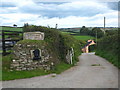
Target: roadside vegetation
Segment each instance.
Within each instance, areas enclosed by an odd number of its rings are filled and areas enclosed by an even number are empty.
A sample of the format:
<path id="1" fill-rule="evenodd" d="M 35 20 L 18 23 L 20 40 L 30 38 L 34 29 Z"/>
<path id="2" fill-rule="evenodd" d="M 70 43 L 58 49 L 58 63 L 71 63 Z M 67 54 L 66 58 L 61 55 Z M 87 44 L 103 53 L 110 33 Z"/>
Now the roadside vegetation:
<path id="1" fill-rule="evenodd" d="M 118 55 L 120 50 L 119 41 L 118 39 L 120 38 L 120 34 L 119 34 L 117 29 L 117 31 L 115 30 L 111 30 L 113 31 L 108 31 L 106 32 L 106 36 L 105 36 L 102 38 L 98 40 L 97 46 L 96 55 L 98 55 L 104 58 L 105 58 L 110 62 L 119 68 L 120 68 L 120 63 L 118 59 L 119 55 Z"/>
<path id="2" fill-rule="evenodd" d="M 37 76 L 46 75 L 52 73 L 60 74 L 62 72 L 66 70 L 75 65 L 78 61 L 78 57 L 81 53 L 81 48 L 85 45 L 87 40 L 90 39 L 96 40 L 95 39 L 96 33 L 97 31 L 98 38 L 97 47 L 95 46 L 90 46 L 90 51 L 96 51 L 96 55 L 98 55 L 105 58 L 116 66 L 120 68 L 120 64 L 118 62 L 119 44 L 118 46 L 118 35 L 116 30 L 113 31 L 113 30 L 106 31 L 105 36 L 104 34 L 100 29 L 94 28 L 92 30 L 86 29 L 87 28 L 83 26 L 80 32 L 73 32 L 75 31 L 69 32 L 70 31 L 63 32 L 62 30 L 62 32 L 53 28 L 41 27 L 43 26 L 28 25 L 26 24 L 23 28 L 19 28 L 13 27 L 15 28 L 9 27 L 9 30 L 16 30 L 26 32 L 32 32 L 37 31 L 44 32 L 45 34 L 45 42 L 49 43 L 49 45 L 48 47 L 52 49 L 56 54 L 57 58 L 61 61 L 56 65 L 55 64 L 54 70 L 46 71 L 38 69 L 29 71 L 11 71 L 10 68 L 11 61 L 13 60 L 14 56 L 12 53 L 8 55 L 2 57 L 2 80 L 11 80 L 24 78 L 28 78 Z M 65 57 L 68 49 L 72 48 L 70 47 L 73 47 L 75 56 L 73 58 L 73 64 L 67 64 L 65 60 Z M 7 29 L 8 31 L 8 27 L 3 27 L 5 31 Z M 25 40 L 18 42 L 19 43 L 21 42 L 25 43 L 28 41 L 23 41 Z M 32 41 L 31 43 L 33 43 Z M 34 43 L 36 43 L 35 41 Z M 95 49 L 96 48 L 98 49 Z"/>
<path id="3" fill-rule="evenodd" d="M 12 53 L 8 55 L 4 56 L 3 55 L 2 62 L 2 78 L 3 82 L 5 80 L 11 80 L 24 78 L 28 78 L 36 76 L 46 75 L 52 73 L 56 73 L 58 74 L 66 70 L 75 65 L 78 61 L 78 57 L 81 53 L 81 47 L 83 44 L 83 42 L 78 40 L 77 40 L 71 36 L 69 35 L 65 35 L 63 34 L 59 31 L 55 29 L 51 28 L 44 27 L 40 26 L 31 25 L 29 26 L 25 26 L 23 29 L 24 32 L 28 32 L 30 31 L 32 32 L 37 31 L 44 32 L 45 34 L 45 39 L 44 41 L 48 43 L 49 43 L 48 49 L 49 48 L 51 48 L 56 54 L 57 58 L 61 61 L 59 63 L 55 65 L 54 70 L 46 71 L 38 69 L 29 71 L 20 71 L 10 70 L 10 66 L 12 59 L 13 61 L 14 55 Z M 72 46 L 74 50 L 73 64 L 67 64 L 66 61 L 66 56 L 67 50 L 71 48 Z M 34 42 L 24 40 L 22 41 L 17 42 L 19 43 L 23 43 L 27 42 L 32 43 Z M 37 43 L 36 41 L 33 43 Z"/>
<path id="4" fill-rule="evenodd" d="M 66 30 L 68 32 L 63 32 L 64 34 L 68 34 L 73 35 L 73 38 L 74 36 L 77 40 L 81 40 L 86 41 L 89 39 L 93 39 L 96 43 L 96 33 L 97 35 L 97 46 L 95 45 L 90 46 L 89 49 L 90 53 L 92 51 L 96 52 L 96 55 L 98 55 L 102 57 L 107 59 L 110 62 L 119 68 L 120 68 L 120 62 L 118 61 L 119 55 L 118 55 L 120 50 L 119 43 L 118 37 L 119 39 L 120 37 L 120 33 L 117 31 L 120 31 L 116 29 L 118 28 L 113 28 L 110 30 L 105 30 L 105 31 L 95 27 L 96 28 L 91 28 L 91 29 L 84 26 L 80 29 L 80 32 L 68 31 Z M 74 32 L 74 34 L 72 33 Z"/>

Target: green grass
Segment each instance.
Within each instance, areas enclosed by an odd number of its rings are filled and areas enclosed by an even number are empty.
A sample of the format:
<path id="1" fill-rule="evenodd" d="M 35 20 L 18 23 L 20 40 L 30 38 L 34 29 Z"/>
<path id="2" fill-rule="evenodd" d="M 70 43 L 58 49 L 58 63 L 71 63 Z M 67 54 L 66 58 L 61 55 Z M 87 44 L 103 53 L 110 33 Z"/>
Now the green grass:
<path id="1" fill-rule="evenodd" d="M 12 71 L 9 69 L 10 65 L 10 63 L 12 59 L 13 56 L 11 55 L 7 55 L 9 56 L 3 56 L 3 60 L 2 58 L 3 62 L 2 74 L 0 73 L 2 75 L 2 79 L 3 81 L 12 80 L 26 78 L 31 78 L 32 77 L 46 75 L 52 73 L 60 74 L 62 72 L 68 69 L 74 65 L 67 64 L 63 62 L 62 62 L 59 64 L 55 66 L 54 70 L 48 71 L 41 70 L 39 69 L 28 71 Z"/>
<path id="2" fill-rule="evenodd" d="M 73 35 L 77 33 L 65 32 L 61 32 L 62 34 L 67 35 L 74 34 L 72 35 L 75 39 L 80 40 L 86 41 L 90 39 L 94 39 L 96 38 L 91 36 L 85 35 Z"/>
<path id="3" fill-rule="evenodd" d="M 3 81 L 7 80 L 11 80 L 25 78 L 29 78 L 37 76 L 46 75 L 50 73 L 49 71 L 47 72 L 46 72 L 43 70 L 35 69 L 37 70 L 27 71 L 7 71 L 3 70 L 2 73 L 2 79 Z"/>
<path id="4" fill-rule="evenodd" d="M 68 34 L 66 35 L 74 34 L 76 33 L 66 32 L 60 32 L 65 35 Z"/>
<path id="5" fill-rule="evenodd" d="M 15 27 L 0 27 L 0 30 L 4 30 L 17 31 L 23 31 L 23 28 Z"/>
<path id="6" fill-rule="evenodd" d="M 2 32 L 1 33 L 2 30 L 15 31 L 23 31 L 23 28 L 17 27 L 4 27 L 0 26 L 0 32 L 1 34 Z M 16 37 L 15 35 L 14 39 L 18 39 L 23 35 L 21 34 L 20 34 Z M 9 37 L 9 35 L 6 35 L 5 38 Z M 0 40 L 2 37 L 2 35 L 0 35 Z M 8 33 L 8 32 L 4 32 L 7 33 Z M 10 33 L 11 32 L 9 32 L 9 33 Z"/>
<path id="7" fill-rule="evenodd" d="M 73 36 L 74 38 L 78 40 L 82 40 L 86 41 L 90 39 L 96 39 L 94 37 L 90 36 L 75 36 L 77 35 Z"/>
<path id="8" fill-rule="evenodd" d="M 106 59 L 114 65 L 118 67 L 119 69 L 120 67 L 120 62 L 118 60 L 118 55 L 113 55 L 115 54 L 102 50 L 97 50 L 95 54 L 102 57 Z"/>
<path id="9" fill-rule="evenodd" d="M 62 62 L 56 66 L 54 71 L 52 72 L 58 74 L 59 74 L 64 71 L 68 69 L 74 65 L 63 63 L 65 62 Z"/>

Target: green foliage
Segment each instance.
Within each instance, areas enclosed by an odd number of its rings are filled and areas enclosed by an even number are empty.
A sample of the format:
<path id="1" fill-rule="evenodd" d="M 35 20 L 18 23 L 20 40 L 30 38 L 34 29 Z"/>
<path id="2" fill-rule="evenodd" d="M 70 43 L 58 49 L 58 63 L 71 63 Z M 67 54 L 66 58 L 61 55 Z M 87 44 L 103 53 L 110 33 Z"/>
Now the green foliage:
<path id="1" fill-rule="evenodd" d="M 87 29 L 84 25 L 80 30 L 80 34 L 83 35 L 88 35 L 89 29 L 88 31 L 88 27 Z"/>
<path id="2" fill-rule="evenodd" d="M 90 34 L 88 34 L 95 37 L 96 35 L 97 32 L 97 38 L 100 38 L 104 36 L 104 32 L 99 28 L 95 28 L 97 27 L 93 28 Z"/>
<path id="3" fill-rule="evenodd" d="M 120 47 L 118 43 L 119 43 L 118 38 L 120 38 L 120 35 L 116 34 L 112 35 L 106 36 L 102 38 L 98 41 L 96 54 L 101 56 L 105 58 L 115 65 L 120 68 L 120 63 L 118 61 L 118 56 L 120 49 Z"/>
<path id="4" fill-rule="evenodd" d="M 55 69 L 51 71 L 46 71 L 39 69 L 28 71 L 10 71 L 9 69 L 10 61 L 11 61 L 13 56 L 11 55 L 7 55 L 9 56 L 4 56 L 3 59 L 3 64 L 2 75 L 2 79 L 3 81 L 8 80 L 12 80 L 24 78 L 31 78 L 32 77 L 46 75 L 52 73 L 60 74 L 62 72 L 68 69 L 74 65 L 67 64 L 63 62 L 62 62 L 55 66 Z"/>
<path id="5" fill-rule="evenodd" d="M 113 53 L 102 50 L 97 50 L 96 53 L 96 55 L 98 55 L 104 58 L 105 58 L 110 62 L 119 68 L 120 68 L 120 63 L 118 59 L 119 58 L 118 54 L 116 55 Z"/>
<path id="6" fill-rule="evenodd" d="M 82 40 L 81 42 L 75 39 L 71 36 L 69 35 L 65 35 L 58 31 L 58 30 L 50 28 L 48 28 L 40 26 L 33 26 L 35 25 L 27 26 L 27 24 L 24 28 L 24 32 L 32 32 L 37 31 L 44 32 L 45 34 L 45 40 L 42 41 L 38 40 L 23 40 L 18 42 L 18 44 L 30 44 L 43 45 L 47 47 L 50 51 L 55 53 L 55 55 L 54 56 L 58 58 L 60 61 L 61 62 L 55 65 L 55 69 L 54 70 L 45 72 L 45 71 L 37 69 L 38 70 L 26 71 L 10 71 L 10 65 L 12 59 L 13 61 L 13 55 L 3 57 L 3 80 L 10 80 L 24 78 L 28 78 L 36 76 L 45 75 L 51 73 L 60 73 L 66 70 L 72 66 L 78 61 L 78 57 L 81 53 L 81 44 L 83 44 Z M 66 55 L 68 51 L 71 47 L 74 49 L 73 65 L 67 64 L 66 61 Z"/>
<path id="7" fill-rule="evenodd" d="M 97 34 L 97 38 L 100 38 L 104 36 L 104 32 L 99 28 L 96 28 L 96 27 L 91 30 L 90 30 L 84 26 L 80 29 L 80 35 L 89 35 L 95 37 L 96 37 L 96 32 Z"/>
<path id="8" fill-rule="evenodd" d="M 56 65 L 54 70 L 51 72 L 58 74 L 59 74 L 64 71 L 68 69 L 74 65 L 64 63 L 64 62 L 59 63 L 61 64 Z"/>
<path id="9" fill-rule="evenodd" d="M 118 30 L 106 30 L 106 36 L 117 34 L 118 34 Z"/>
<path id="10" fill-rule="evenodd" d="M 69 35 L 65 35 L 63 34 L 59 31 L 55 29 L 51 28 L 49 28 L 41 26 L 30 25 L 23 28 L 24 32 L 30 32 L 28 31 L 32 32 L 37 31 L 44 32 L 45 34 L 45 41 L 49 43 L 50 47 L 50 49 L 51 47 L 53 51 L 54 49 L 54 51 L 57 55 L 60 60 L 64 60 L 64 62 L 66 57 L 67 51 L 67 50 L 71 48 L 71 47 L 75 48 L 75 46 L 79 46 L 80 49 L 80 47 L 79 42 L 73 38 L 73 37 Z"/>
<path id="11" fill-rule="evenodd" d="M 89 46 L 89 52 L 95 52 L 96 50 L 96 45 L 93 45 Z"/>
<path id="12" fill-rule="evenodd" d="M 3 56 L 2 59 L 2 69 L 5 70 L 9 70 L 10 69 L 10 65 L 13 58 L 13 55 L 6 55 L 8 56 Z"/>

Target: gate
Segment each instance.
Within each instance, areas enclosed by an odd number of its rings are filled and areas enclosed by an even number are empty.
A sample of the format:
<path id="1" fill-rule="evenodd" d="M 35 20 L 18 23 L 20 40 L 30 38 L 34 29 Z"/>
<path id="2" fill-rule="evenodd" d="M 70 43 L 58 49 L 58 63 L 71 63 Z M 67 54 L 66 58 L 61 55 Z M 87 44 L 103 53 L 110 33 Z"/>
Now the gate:
<path id="1" fill-rule="evenodd" d="M 17 42 L 23 39 L 23 32 L 21 31 L 14 31 L 2 30 L 1 34 L 2 36 L 2 40 L 1 38 L 2 42 L 2 55 L 10 54 L 12 50 L 13 47 L 16 43 Z"/>

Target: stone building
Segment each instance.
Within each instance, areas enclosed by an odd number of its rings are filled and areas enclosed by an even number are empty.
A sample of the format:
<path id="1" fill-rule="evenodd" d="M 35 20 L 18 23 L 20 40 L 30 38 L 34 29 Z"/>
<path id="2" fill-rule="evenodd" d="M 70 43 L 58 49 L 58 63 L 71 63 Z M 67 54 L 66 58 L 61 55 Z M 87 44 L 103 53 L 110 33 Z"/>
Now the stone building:
<path id="1" fill-rule="evenodd" d="M 11 67 L 9 67 L 13 70 L 21 71 L 24 70 L 31 70 L 38 69 L 49 70 L 53 69 L 54 65 L 58 63 L 59 63 L 59 61 L 57 57 L 54 52 L 51 52 L 54 50 L 50 50 L 52 49 L 48 47 L 49 45 L 48 43 L 44 41 L 44 33 L 38 32 L 26 32 L 28 33 L 24 33 L 24 40 L 23 40 L 19 42 L 15 45 L 13 51 L 14 49 L 13 55 L 14 53 L 14 59 L 12 60 Z"/>

